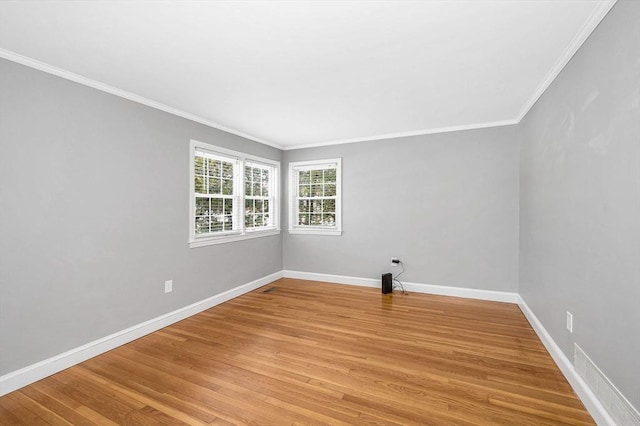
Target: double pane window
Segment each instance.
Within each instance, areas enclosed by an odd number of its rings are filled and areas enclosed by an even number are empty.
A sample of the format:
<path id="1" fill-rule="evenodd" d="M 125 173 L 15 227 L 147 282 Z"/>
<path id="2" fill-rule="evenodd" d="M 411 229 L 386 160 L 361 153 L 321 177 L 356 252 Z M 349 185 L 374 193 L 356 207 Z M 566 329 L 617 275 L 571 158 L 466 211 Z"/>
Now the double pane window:
<path id="1" fill-rule="evenodd" d="M 275 231 L 279 229 L 278 196 L 279 162 L 250 156 L 192 140 L 191 206 L 190 243 L 193 247 L 257 236 L 262 231 Z"/>
<path id="2" fill-rule="evenodd" d="M 244 177 L 245 193 L 245 227 L 250 228 L 259 228 L 269 226 L 272 218 L 271 209 L 273 198 L 270 193 L 270 180 L 271 170 L 267 167 L 252 163 L 248 163 L 245 167 Z"/>
<path id="3" fill-rule="evenodd" d="M 341 231 L 341 214 L 340 207 L 341 163 L 340 159 L 318 161 L 290 163 L 291 189 L 291 204 L 290 233 L 310 233 L 339 235 Z"/>

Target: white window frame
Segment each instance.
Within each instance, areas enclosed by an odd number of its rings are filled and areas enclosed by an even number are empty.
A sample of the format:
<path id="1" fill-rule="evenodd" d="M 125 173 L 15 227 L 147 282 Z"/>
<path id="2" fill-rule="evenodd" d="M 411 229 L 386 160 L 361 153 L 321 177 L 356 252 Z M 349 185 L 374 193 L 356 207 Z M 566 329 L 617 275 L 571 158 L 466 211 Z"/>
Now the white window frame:
<path id="1" fill-rule="evenodd" d="M 289 222 L 288 233 L 293 234 L 333 235 L 341 235 L 342 233 L 342 173 L 341 158 L 336 158 L 332 159 L 317 160 L 293 162 L 289 163 Z M 300 225 L 297 223 L 299 203 L 298 184 L 298 172 L 302 170 L 310 170 L 323 168 L 327 168 L 332 165 L 336 166 L 335 224 L 334 226 Z"/>
<path id="2" fill-rule="evenodd" d="M 220 147 L 195 140 L 191 140 L 189 154 L 189 247 L 193 248 L 254 238 L 280 234 L 280 162 Z M 195 230 L 195 154 L 197 150 L 205 151 L 215 156 L 222 156 L 236 162 L 234 170 L 234 203 L 233 213 L 236 230 L 196 235 Z M 244 169 L 245 163 L 249 163 L 271 167 L 274 169 L 273 177 L 270 182 L 269 192 L 270 196 L 270 215 L 273 220 L 272 225 L 255 229 L 245 229 L 245 196 Z"/>

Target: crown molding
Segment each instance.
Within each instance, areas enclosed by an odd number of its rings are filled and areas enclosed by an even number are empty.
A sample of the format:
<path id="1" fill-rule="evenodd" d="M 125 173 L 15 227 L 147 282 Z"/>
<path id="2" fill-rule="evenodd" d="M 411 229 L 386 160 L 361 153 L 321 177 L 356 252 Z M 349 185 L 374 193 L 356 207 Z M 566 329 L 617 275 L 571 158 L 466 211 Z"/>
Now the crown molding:
<path id="1" fill-rule="evenodd" d="M 350 143 L 371 141 L 396 138 L 484 128 L 517 124 L 516 120 L 507 120 L 466 125 L 453 126 L 377 135 L 365 137 L 327 141 L 316 143 L 292 146 L 285 146 L 273 143 L 235 129 L 224 126 L 200 116 L 177 109 L 161 103 L 71 72 L 0 47 L 0 57 L 71 81 L 151 107 L 210 127 L 282 150 L 289 150 Z"/>
<path id="2" fill-rule="evenodd" d="M 341 139 L 298 145 L 276 144 L 232 128 L 227 127 L 200 116 L 177 109 L 161 103 L 88 78 L 5 49 L 0 48 L 0 57 L 63 78 L 142 104 L 207 126 L 285 151 L 291 150 L 390 139 L 406 137 L 487 128 L 519 124 L 529 111 L 551 84 L 594 30 L 615 4 L 618 0 L 602 0 L 594 10 L 554 65 L 537 87 L 534 93 L 524 105 L 517 116 L 513 119 L 417 130 L 413 131 L 382 134 L 364 137 Z"/>
<path id="3" fill-rule="evenodd" d="M 517 120 L 502 120 L 500 121 L 487 122 L 464 125 L 460 125 L 419 130 L 413 131 L 384 134 L 358 138 L 343 139 L 293 146 L 284 146 L 282 150 L 291 150 L 326 146 L 362 142 L 390 139 L 414 136 L 452 132 L 504 126 L 518 124 Z"/>
<path id="4" fill-rule="evenodd" d="M 602 0 L 591 14 L 546 76 L 539 84 L 533 94 L 525 104 L 515 120 L 518 124 L 522 120 L 568 63 L 574 55 L 612 8 L 618 0 Z"/>
<path id="5" fill-rule="evenodd" d="M 160 110 L 210 127 L 219 130 L 247 139 L 279 149 L 284 149 L 279 145 L 240 131 L 220 124 L 200 116 L 180 110 L 164 104 L 106 84 L 71 72 L 34 59 L 5 49 L 0 48 L 0 57 L 7 60 L 57 76 L 116 96 Z"/>

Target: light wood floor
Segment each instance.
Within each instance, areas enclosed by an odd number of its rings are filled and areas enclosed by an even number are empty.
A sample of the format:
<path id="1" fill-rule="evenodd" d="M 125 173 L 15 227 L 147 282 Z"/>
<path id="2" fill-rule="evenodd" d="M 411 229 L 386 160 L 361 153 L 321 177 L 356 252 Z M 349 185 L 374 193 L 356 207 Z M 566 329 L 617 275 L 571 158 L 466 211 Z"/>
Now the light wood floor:
<path id="1" fill-rule="evenodd" d="M 225 425 L 230 424 L 310 425 L 314 424 L 443 425 L 496 425 L 594 424 L 516 305 L 420 294 L 384 296 L 375 289 L 288 279 L 283 279 L 242 296 L 0 398 L 0 425 L 70 424 L 74 425 L 157 424 Z"/>

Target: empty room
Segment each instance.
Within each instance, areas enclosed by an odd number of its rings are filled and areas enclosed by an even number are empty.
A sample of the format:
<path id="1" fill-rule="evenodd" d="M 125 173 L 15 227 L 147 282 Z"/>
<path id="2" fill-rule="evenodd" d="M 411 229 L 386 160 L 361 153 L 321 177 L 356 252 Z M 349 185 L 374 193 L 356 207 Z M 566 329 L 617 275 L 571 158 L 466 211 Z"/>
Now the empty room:
<path id="1" fill-rule="evenodd" d="M 0 5 L 0 425 L 599 425 L 640 426 L 640 0 L 210 1 L 33 1 L 1 0 Z"/>

